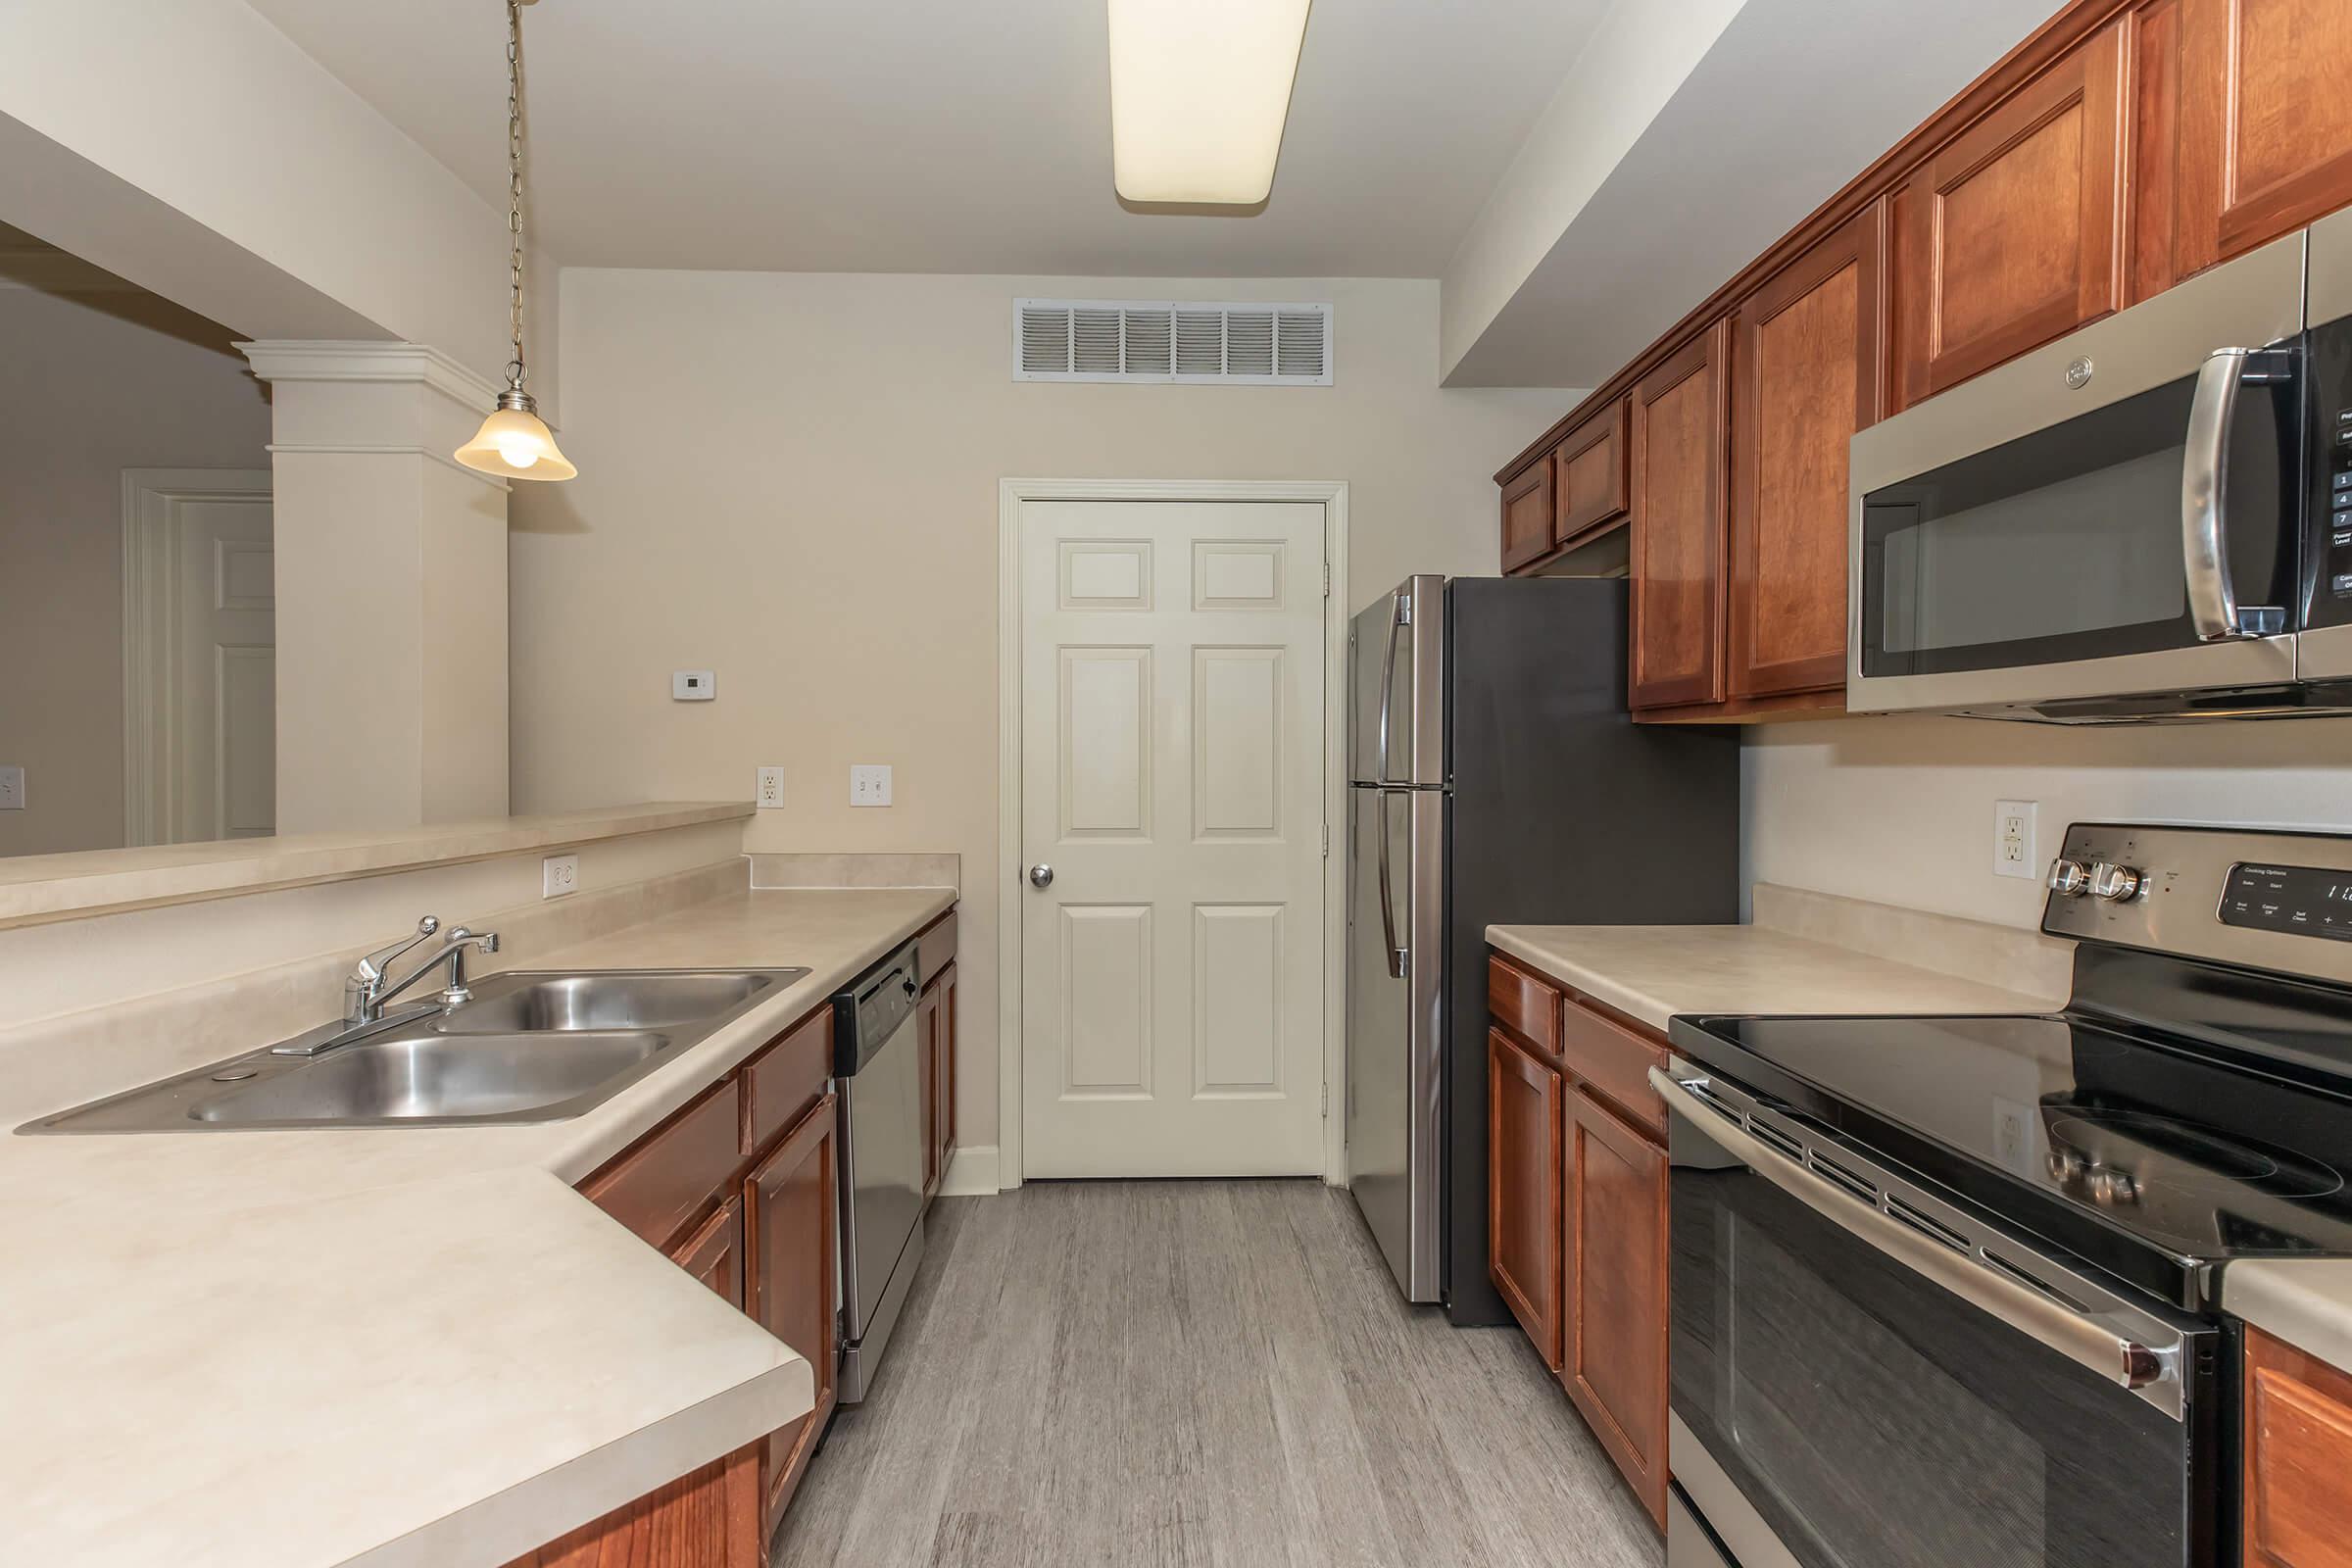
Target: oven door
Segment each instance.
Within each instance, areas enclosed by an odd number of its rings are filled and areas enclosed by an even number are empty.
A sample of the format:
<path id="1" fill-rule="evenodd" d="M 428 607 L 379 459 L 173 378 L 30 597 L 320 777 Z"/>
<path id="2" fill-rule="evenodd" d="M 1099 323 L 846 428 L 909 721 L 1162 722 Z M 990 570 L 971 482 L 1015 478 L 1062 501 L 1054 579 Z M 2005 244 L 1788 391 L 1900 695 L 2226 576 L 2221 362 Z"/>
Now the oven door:
<path id="1" fill-rule="evenodd" d="M 2304 434 L 2294 346 L 2303 325 L 2304 235 L 2294 234 L 1860 431 L 1852 440 L 1848 709 L 2010 711 L 2115 698 L 2287 687 L 2294 679 Z"/>
<path id="2" fill-rule="evenodd" d="M 1770 1108 L 1774 1102 L 1680 1062 L 1652 1076 L 1671 1107 L 1670 1469 L 1684 1498 L 1738 1568 L 2208 1568 L 2215 1560 L 2215 1331 L 2196 1320 L 2120 1296 L 2081 1271 L 1886 1169 L 1811 1122 Z"/>

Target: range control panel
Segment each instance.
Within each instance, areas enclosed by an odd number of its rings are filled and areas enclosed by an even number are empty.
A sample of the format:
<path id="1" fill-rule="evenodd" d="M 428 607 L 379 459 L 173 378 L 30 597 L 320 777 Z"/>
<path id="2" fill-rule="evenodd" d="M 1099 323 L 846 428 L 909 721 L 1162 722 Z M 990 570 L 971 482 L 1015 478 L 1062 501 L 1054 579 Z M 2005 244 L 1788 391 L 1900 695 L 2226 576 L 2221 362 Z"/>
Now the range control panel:
<path id="1" fill-rule="evenodd" d="M 2352 836 L 2250 829 L 2076 822 L 2066 832 L 2062 852 L 2048 869 L 2042 930 L 2052 935 L 2352 984 Z"/>
<path id="2" fill-rule="evenodd" d="M 2290 864 L 2243 862 L 2230 869 L 2218 916 L 2227 925 L 2352 941 L 2352 872 Z"/>

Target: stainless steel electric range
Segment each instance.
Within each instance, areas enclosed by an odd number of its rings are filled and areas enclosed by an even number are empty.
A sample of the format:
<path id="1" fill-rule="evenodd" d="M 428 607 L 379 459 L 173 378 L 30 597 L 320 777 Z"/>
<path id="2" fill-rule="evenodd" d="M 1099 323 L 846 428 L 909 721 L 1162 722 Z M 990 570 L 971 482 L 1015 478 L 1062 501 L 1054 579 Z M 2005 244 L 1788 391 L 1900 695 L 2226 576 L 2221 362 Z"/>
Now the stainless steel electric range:
<path id="1" fill-rule="evenodd" d="M 2220 1309 L 2222 1276 L 2239 1258 L 2352 1254 L 2352 836 L 2078 823 L 2051 872 L 2042 929 L 2079 941 L 2071 1003 L 2048 1017 L 1677 1017 L 1670 1028 L 1678 1058 L 1653 1077 L 1670 1107 L 1672 1568 L 1921 1568 L 2000 1563 L 2005 1568 L 2203 1568 L 2233 1561 L 2239 1330 Z"/>

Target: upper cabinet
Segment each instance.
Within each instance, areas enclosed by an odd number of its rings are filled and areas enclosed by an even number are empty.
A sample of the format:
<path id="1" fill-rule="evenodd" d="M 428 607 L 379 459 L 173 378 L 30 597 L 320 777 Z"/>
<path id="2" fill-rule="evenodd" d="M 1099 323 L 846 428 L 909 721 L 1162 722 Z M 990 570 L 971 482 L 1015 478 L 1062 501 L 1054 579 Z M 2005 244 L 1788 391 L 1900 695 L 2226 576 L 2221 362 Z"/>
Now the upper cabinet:
<path id="1" fill-rule="evenodd" d="M 1730 325 L 1719 321 L 1657 367 L 1632 393 L 1630 466 L 1632 613 L 1632 705 L 1636 710 L 1716 702 L 1723 696 L 1724 512 L 1728 414 L 1725 393 Z"/>
<path id="2" fill-rule="evenodd" d="M 1553 547 L 1553 466 L 1548 454 L 1535 462 L 1505 484 L 1501 496 L 1501 527 L 1502 566 L 1508 572 L 1547 555 Z"/>
<path id="3" fill-rule="evenodd" d="M 2166 0 L 2144 13 L 2142 129 L 2160 157 L 2168 128 L 2176 138 L 2174 149 L 2169 208 L 2172 281 L 2249 250 L 2352 202 L 2352 100 L 2345 74 L 2352 69 L 2352 25 L 2341 0 Z M 2176 59 L 2150 58 L 2170 40 Z"/>
<path id="4" fill-rule="evenodd" d="M 1623 398 L 1577 423 L 1551 450 L 1531 463 L 1502 488 L 1502 564 L 1506 571 L 1525 567 L 1571 544 L 1579 544 L 1624 519 L 1628 511 L 1629 407 Z"/>
<path id="5" fill-rule="evenodd" d="M 2126 23 L 2108 25 L 1925 159 L 1893 196 L 1893 266 L 1897 403 L 1903 408 L 2118 308 L 2123 298 L 2126 230 L 2122 218 L 2127 142 L 2122 122 Z"/>
<path id="6" fill-rule="evenodd" d="M 1763 283 L 1735 313 L 1728 687 L 1732 698 L 1754 699 L 1841 688 L 1846 676 L 1848 450 L 1852 433 L 1881 417 L 1886 368 L 1882 263 L 1885 208 L 1875 203 Z"/>

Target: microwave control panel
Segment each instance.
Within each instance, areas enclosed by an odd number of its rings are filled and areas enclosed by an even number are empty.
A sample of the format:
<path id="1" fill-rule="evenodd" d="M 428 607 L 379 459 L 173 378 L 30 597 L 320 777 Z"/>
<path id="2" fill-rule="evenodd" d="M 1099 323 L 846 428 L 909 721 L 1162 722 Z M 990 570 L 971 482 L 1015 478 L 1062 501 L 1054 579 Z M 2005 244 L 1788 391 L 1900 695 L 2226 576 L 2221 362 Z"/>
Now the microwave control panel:
<path id="1" fill-rule="evenodd" d="M 2314 520 L 2309 555 L 2306 625 L 2326 626 L 2352 622 L 2352 317 L 2312 329 L 2308 339 L 2313 429 L 2311 516 Z"/>

